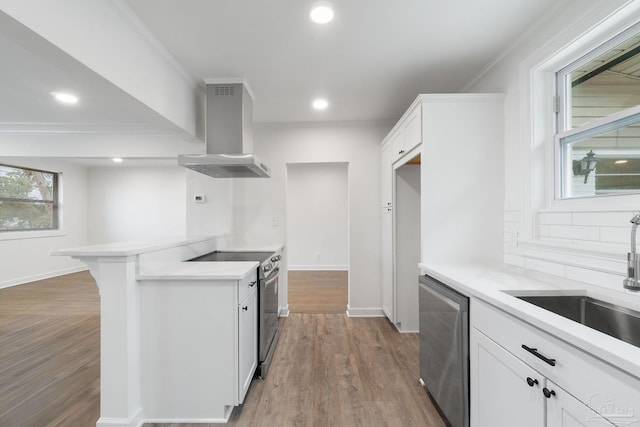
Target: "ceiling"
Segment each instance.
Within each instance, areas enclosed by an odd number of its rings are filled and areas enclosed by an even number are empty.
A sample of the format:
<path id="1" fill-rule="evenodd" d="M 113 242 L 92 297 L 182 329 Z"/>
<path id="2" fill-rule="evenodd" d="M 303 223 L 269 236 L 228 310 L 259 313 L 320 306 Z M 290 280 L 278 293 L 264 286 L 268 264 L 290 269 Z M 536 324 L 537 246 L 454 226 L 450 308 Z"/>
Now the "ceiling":
<path id="1" fill-rule="evenodd" d="M 335 0 L 335 20 L 321 27 L 307 19 L 312 0 L 189 0 L 107 0 L 127 6 L 195 81 L 203 87 L 203 79 L 245 78 L 255 94 L 254 121 L 258 123 L 323 122 L 359 121 L 393 123 L 419 93 L 438 93 L 459 91 L 515 42 L 521 34 L 553 9 L 572 0 Z M 0 69 L 0 144 L 4 134 L 55 135 L 56 141 L 65 135 L 78 139 L 78 134 L 142 134 L 169 135 L 181 132 L 176 125 L 0 10 L 0 53 L 3 59 Z M 49 91 L 70 88 L 82 93 L 81 105 L 63 108 L 53 101 Z M 312 99 L 319 96 L 327 98 L 330 106 L 320 113 L 310 108 Z M 95 138 L 95 144 L 103 144 L 103 138 Z"/>
<path id="2" fill-rule="evenodd" d="M 566 1 L 550 0 L 334 0 L 335 18 L 330 24 L 318 25 L 307 19 L 312 0 L 191 0 L 187 3 L 180 0 L 162 0 L 160 8 L 157 0 L 124 0 L 128 6 L 195 79 L 245 77 L 255 93 L 254 118 L 256 122 L 341 121 L 396 120 L 419 93 L 456 92 L 513 43 L 521 34 L 550 9 Z M 310 105 L 315 96 L 329 99 L 330 108 L 320 113 L 311 110 Z"/>

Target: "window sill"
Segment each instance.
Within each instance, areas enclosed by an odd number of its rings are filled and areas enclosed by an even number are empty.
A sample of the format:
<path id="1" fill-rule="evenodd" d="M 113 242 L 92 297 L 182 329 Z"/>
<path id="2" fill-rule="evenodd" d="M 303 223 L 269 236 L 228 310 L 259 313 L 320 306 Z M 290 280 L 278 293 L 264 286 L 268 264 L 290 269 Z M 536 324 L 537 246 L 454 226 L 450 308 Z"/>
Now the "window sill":
<path id="1" fill-rule="evenodd" d="M 32 231 L 10 232 L 4 232 L 0 233 L 0 241 L 9 240 L 29 239 L 42 238 L 59 237 L 67 235 L 63 230 L 42 230 L 40 231 Z"/>

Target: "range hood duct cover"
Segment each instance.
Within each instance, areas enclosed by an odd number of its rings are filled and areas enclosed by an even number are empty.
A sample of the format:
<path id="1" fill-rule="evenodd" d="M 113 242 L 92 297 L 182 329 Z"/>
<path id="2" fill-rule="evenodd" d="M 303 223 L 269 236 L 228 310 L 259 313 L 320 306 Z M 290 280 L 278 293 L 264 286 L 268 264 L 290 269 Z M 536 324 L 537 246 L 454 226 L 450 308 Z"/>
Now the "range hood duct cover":
<path id="1" fill-rule="evenodd" d="M 252 127 L 253 101 L 247 86 L 241 83 L 235 84 L 207 84 L 206 139 L 206 155 L 179 155 L 178 160 L 179 165 L 209 176 L 217 178 L 227 178 L 270 177 L 270 169 L 265 165 L 253 154 L 253 131 Z"/>

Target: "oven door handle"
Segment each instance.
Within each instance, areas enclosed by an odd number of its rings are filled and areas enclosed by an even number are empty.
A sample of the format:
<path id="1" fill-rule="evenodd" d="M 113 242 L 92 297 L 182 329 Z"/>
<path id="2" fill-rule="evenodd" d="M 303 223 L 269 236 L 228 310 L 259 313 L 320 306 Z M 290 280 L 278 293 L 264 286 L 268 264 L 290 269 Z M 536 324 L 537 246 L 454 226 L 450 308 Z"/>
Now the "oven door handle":
<path id="1" fill-rule="evenodd" d="M 281 268 L 277 267 L 275 268 L 269 272 L 269 274 L 265 279 L 265 287 L 269 285 L 272 281 L 276 280 L 279 274 L 280 269 Z"/>

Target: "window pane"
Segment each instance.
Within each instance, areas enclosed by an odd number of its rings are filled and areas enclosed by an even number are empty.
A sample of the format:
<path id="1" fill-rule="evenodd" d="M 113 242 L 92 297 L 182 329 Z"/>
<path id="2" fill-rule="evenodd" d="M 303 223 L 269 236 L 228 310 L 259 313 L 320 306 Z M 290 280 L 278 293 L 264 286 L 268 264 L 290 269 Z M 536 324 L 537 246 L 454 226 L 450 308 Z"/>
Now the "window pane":
<path id="1" fill-rule="evenodd" d="M 615 113 L 640 104 L 640 33 L 617 45 L 591 60 L 587 60 L 568 74 L 566 83 L 568 108 L 569 117 L 566 129 L 578 127 L 593 120 Z"/>
<path id="2" fill-rule="evenodd" d="M 4 200 L 0 202 L 0 231 L 42 230 L 55 228 L 53 220 L 53 203 L 46 203 L 20 202 Z"/>
<path id="3" fill-rule="evenodd" d="M 44 171 L 0 165 L 0 231 L 36 230 L 51 229 L 57 228 L 57 174 Z"/>
<path id="4" fill-rule="evenodd" d="M 563 189 L 562 196 L 567 197 L 593 196 L 613 193 L 640 192 L 640 113 L 609 124 L 560 139 L 563 169 L 562 185 Z"/>

